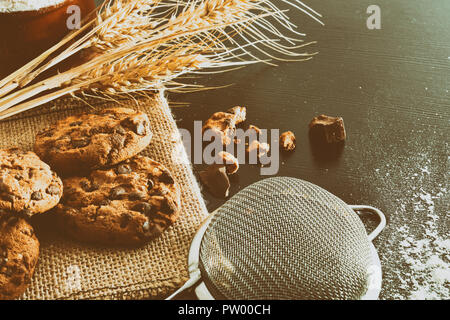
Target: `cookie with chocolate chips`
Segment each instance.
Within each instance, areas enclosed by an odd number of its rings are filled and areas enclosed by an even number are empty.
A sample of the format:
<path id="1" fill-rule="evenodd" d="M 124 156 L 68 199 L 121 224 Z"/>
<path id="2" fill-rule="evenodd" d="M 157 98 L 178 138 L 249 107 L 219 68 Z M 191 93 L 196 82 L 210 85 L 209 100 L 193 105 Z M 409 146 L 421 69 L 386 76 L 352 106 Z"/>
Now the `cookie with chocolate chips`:
<path id="1" fill-rule="evenodd" d="M 93 114 L 86 113 L 79 115 L 71 116 L 59 121 L 52 126 L 37 134 L 35 144 L 35 151 L 41 158 L 52 166 L 56 171 L 64 173 L 71 173 L 93 169 L 116 164 L 137 154 L 149 145 L 152 135 L 148 116 L 144 113 L 125 108 L 108 108 Z"/>
<path id="2" fill-rule="evenodd" d="M 45 212 L 57 205 L 63 193 L 63 187 L 61 179 L 51 169 L 47 164 L 40 160 L 36 154 L 32 152 L 25 152 L 15 147 L 10 149 L 0 149 L 0 217 L 6 212 L 23 215 L 28 217 L 37 214 Z"/>
<path id="3" fill-rule="evenodd" d="M 5 215 L 0 217 L 0 300 L 8 300 L 17 298 L 21 296 L 29 285 L 37 263 L 39 255 L 39 243 L 35 235 L 32 227 L 23 219 L 13 215 Z"/>
<path id="4" fill-rule="evenodd" d="M 136 156 L 121 163 L 106 169 L 93 170 L 88 177 L 71 177 L 63 180 L 65 191 L 61 202 L 57 207 L 55 211 L 56 220 L 62 232 L 80 241 L 110 245 L 128 245 L 132 246 L 141 245 L 158 236 L 178 218 L 180 209 L 180 190 L 169 171 L 161 164 L 143 156 Z"/>

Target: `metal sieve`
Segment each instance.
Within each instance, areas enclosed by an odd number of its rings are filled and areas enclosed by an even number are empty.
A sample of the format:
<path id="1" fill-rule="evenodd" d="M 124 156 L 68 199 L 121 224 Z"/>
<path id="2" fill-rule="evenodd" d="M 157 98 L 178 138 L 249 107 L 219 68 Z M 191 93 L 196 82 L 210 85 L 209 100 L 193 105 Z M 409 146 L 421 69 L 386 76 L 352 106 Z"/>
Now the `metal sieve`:
<path id="1" fill-rule="evenodd" d="M 316 185 L 299 179 L 286 177 L 275 177 L 266 179 L 253 184 L 239 192 L 211 215 L 200 228 L 193 240 L 189 256 L 189 270 L 191 279 L 168 299 L 172 298 L 189 287 L 198 284 L 195 291 L 199 299 L 228 299 L 237 300 L 272 299 L 377 299 L 381 288 L 381 265 L 375 248 L 371 242 L 386 225 L 385 215 L 377 209 L 369 206 L 350 206 L 332 194 Z M 364 225 L 356 212 L 367 211 L 377 214 L 381 222 L 368 236 Z"/>

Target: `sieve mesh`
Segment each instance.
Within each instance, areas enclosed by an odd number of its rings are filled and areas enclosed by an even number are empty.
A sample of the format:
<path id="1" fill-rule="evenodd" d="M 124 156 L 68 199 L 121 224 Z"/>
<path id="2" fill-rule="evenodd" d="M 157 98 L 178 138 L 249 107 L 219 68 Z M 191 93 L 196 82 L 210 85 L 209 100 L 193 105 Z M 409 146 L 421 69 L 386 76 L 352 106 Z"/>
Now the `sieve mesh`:
<path id="1" fill-rule="evenodd" d="M 340 199 L 316 185 L 294 178 L 276 177 L 263 180 L 246 188 L 227 201 L 214 215 L 203 237 L 200 248 L 200 268 L 204 282 L 213 296 L 218 299 L 346 299 L 358 299 L 366 292 L 369 267 L 371 263 L 370 245 L 364 226 L 355 212 Z"/>

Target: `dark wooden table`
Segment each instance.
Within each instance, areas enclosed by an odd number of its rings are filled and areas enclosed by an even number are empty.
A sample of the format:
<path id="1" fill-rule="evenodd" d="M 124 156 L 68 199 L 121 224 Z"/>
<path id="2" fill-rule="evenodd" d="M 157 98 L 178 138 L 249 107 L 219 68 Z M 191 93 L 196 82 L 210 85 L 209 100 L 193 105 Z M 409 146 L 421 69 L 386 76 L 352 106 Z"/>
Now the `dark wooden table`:
<path id="1" fill-rule="evenodd" d="M 323 15 L 324 28 L 293 9 L 288 15 L 308 34 L 307 40 L 318 40 L 317 44 L 307 50 L 320 52 L 312 61 L 297 63 L 282 63 L 277 67 L 256 65 L 234 72 L 202 78 L 198 81 L 209 86 L 235 84 L 227 88 L 180 95 L 170 94 L 169 99 L 174 102 L 189 102 L 189 107 L 173 107 L 179 127 L 192 130 L 194 120 L 206 120 L 212 112 L 223 111 L 235 105 L 247 106 L 248 124 L 254 124 L 262 128 L 276 128 L 295 131 L 298 143 L 297 148 L 291 155 L 282 155 L 278 175 L 296 177 L 313 182 L 335 194 L 350 204 L 366 204 L 378 207 L 388 216 L 388 226 L 375 242 L 383 265 L 383 285 L 381 299 L 427 298 L 450 298 L 448 269 L 449 263 L 449 175 L 450 152 L 449 145 L 450 125 L 450 0 L 423 1 L 419 0 L 388 1 L 345 0 L 306 1 Z M 340 155 L 329 157 L 316 157 L 308 138 L 308 124 L 313 117 L 321 113 L 344 117 L 348 139 Z M 232 179 L 231 194 L 265 177 L 260 175 L 258 165 L 244 165 Z M 372 3 L 381 7 L 381 30 L 370 30 L 366 27 L 367 9 Z M 214 198 L 205 190 L 204 197 L 211 212 L 226 200 Z M 197 172 L 203 167 L 197 164 L 194 168 Z"/>

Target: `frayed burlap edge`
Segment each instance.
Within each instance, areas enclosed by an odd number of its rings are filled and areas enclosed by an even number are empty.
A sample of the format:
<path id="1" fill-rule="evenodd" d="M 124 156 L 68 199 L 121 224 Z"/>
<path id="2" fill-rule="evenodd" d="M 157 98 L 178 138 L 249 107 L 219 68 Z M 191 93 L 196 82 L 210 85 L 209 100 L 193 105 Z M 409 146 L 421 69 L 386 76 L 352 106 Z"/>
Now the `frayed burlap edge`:
<path id="1" fill-rule="evenodd" d="M 198 227 L 208 214 L 179 133 L 164 94 L 161 92 L 153 96 L 123 99 L 114 102 L 97 100 L 88 104 L 71 98 L 62 99 L 20 114 L 0 122 L 0 149 L 15 146 L 31 151 L 36 133 L 59 119 L 91 109 L 118 106 L 127 107 L 146 112 L 149 116 L 154 135 L 150 146 L 141 153 L 163 163 L 173 174 L 181 188 L 182 198 L 182 206 L 180 219 L 159 238 L 142 248 L 130 249 L 97 247 L 71 241 L 57 233 L 41 238 L 41 252 L 39 262 L 30 286 L 21 299 L 157 299 L 164 298 L 180 286 L 188 279 L 187 260 L 190 243 Z"/>

